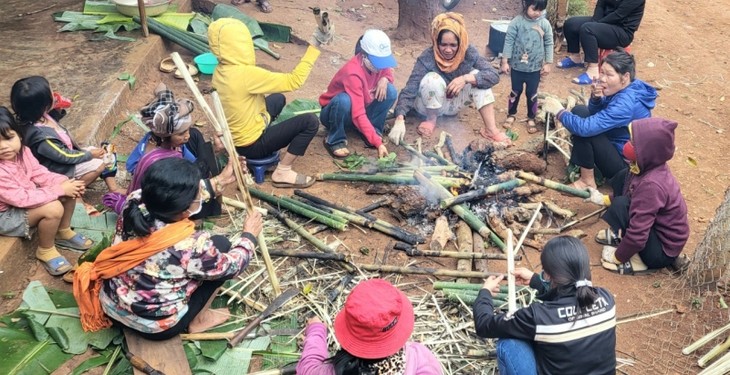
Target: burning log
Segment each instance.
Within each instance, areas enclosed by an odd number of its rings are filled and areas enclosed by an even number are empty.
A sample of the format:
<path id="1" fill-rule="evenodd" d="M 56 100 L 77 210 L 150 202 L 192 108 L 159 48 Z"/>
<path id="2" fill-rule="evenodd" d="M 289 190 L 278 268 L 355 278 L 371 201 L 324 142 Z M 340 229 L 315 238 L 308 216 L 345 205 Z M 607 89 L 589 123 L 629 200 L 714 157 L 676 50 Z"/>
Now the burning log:
<path id="1" fill-rule="evenodd" d="M 529 220 L 532 216 L 532 212 L 526 206 L 525 208 L 521 202 L 518 207 L 507 206 L 502 208 L 501 211 L 502 218 L 507 222 L 525 222 Z M 538 217 L 538 221 L 542 218 Z M 534 207 L 532 210 L 534 211 Z M 521 230 L 518 231 L 521 232 Z"/>
<path id="2" fill-rule="evenodd" d="M 513 189 L 526 183 L 524 180 L 514 179 L 508 181 L 475 190 L 450 198 L 442 199 L 439 206 L 443 209 L 447 208 L 453 205 L 462 203 L 473 200 L 480 199 L 490 194 L 494 194 L 500 192 Z"/>
<path id="3" fill-rule="evenodd" d="M 573 195 L 584 199 L 590 197 L 590 194 L 588 190 L 583 190 L 574 188 L 570 186 L 559 183 L 551 180 L 536 176 L 533 174 L 522 171 L 517 171 L 517 177 L 525 180 L 539 184 L 548 188 Z"/>
<path id="4" fill-rule="evenodd" d="M 461 220 L 457 225 L 456 232 L 459 253 L 468 253 L 473 252 L 472 232 L 468 225 Z M 462 271 L 472 271 L 472 261 L 467 259 L 461 259 L 457 261 L 457 270 Z M 464 278 L 457 279 L 457 283 L 469 283 L 469 279 Z"/>
<path id="5" fill-rule="evenodd" d="M 454 238 L 454 234 L 449 227 L 448 220 L 445 215 L 441 215 L 436 221 L 429 248 L 433 251 L 442 251 L 445 247 L 447 243 L 450 239 Z"/>
<path id="6" fill-rule="evenodd" d="M 409 217 L 423 214 L 428 208 L 428 203 L 425 197 L 420 193 L 419 189 L 411 186 L 400 186 L 377 184 L 370 184 L 366 190 L 366 194 L 390 194 L 393 196 L 390 205 L 395 211 L 395 212 L 403 217 Z"/>
<path id="7" fill-rule="evenodd" d="M 368 213 L 378 208 L 388 205 L 390 205 L 392 201 L 391 198 L 387 197 L 386 198 L 382 198 L 370 204 L 365 206 L 358 210 L 356 212 L 360 214 L 364 213 Z"/>
<path id="8" fill-rule="evenodd" d="M 455 150 L 452 139 L 451 140 L 451 135 L 447 133 L 446 136 L 444 144 L 445 144 L 453 162 L 454 163 L 458 165 L 461 165 L 461 157 Z"/>
<path id="9" fill-rule="evenodd" d="M 504 249 L 504 244 L 501 239 L 493 232 L 472 212 L 463 205 L 455 205 L 450 207 L 450 209 L 469 225 L 472 229 L 476 231 L 485 238 L 489 238 L 493 242 L 501 249 Z M 431 180 L 430 177 L 417 170 L 414 173 L 414 177 L 427 189 L 442 199 L 454 196 L 444 187 Z"/>
<path id="10" fill-rule="evenodd" d="M 491 154 L 491 160 L 495 166 L 499 167 L 505 170 L 524 170 L 537 174 L 541 174 L 547 169 L 547 164 L 544 160 L 539 158 L 536 153 L 531 150 L 527 150 L 520 148 L 502 148 L 484 139 L 480 138 L 471 142 L 468 148 L 470 152 Z"/>
<path id="11" fill-rule="evenodd" d="M 413 246 L 402 242 L 397 242 L 393 247 L 393 249 L 403 251 L 409 256 L 445 257 L 449 258 L 477 260 L 486 259 L 493 259 L 506 260 L 506 255 L 501 253 L 471 252 L 440 251 L 423 250 L 419 250 Z M 520 260 L 522 259 L 520 255 L 516 255 L 515 260 Z M 482 238 L 476 232 L 477 237 Z"/>
<path id="12" fill-rule="evenodd" d="M 317 180 L 324 181 L 341 181 L 360 182 L 383 183 L 407 185 L 414 185 L 419 183 L 411 174 L 368 174 L 346 173 L 324 173 L 316 175 Z M 468 181 L 462 178 L 454 178 L 438 176 L 433 176 L 434 181 L 447 188 L 460 187 L 468 183 Z"/>

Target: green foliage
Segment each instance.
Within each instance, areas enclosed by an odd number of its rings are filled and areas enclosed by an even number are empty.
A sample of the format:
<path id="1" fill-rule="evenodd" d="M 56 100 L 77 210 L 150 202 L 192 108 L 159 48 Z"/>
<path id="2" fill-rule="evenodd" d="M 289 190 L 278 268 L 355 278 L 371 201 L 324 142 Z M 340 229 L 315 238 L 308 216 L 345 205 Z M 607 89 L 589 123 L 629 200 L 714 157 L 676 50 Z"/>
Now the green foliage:
<path id="1" fill-rule="evenodd" d="M 136 81 L 136 77 L 133 75 L 127 72 L 122 72 L 118 77 L 119 80 L 122 80 L 127 81 L 129 86 L 130 90 L 133 90 L 135 86 Z"/>
<path id="2" fill-rule="evenodd" d="M 297 115 L 305 113 L 318 113 L 321 108 L 317 100 L 309 99 L 297 99 L 289 103 L 285 106 L 282 111 L 276 119 L 271 125 L 275 125 L 294 117 Z"/>
<path id="3" fill-rule="evenodd" d="M 355 152 L 349 155 L 344 159 L 340 162 L 333 160 L 333 163 L 342 169 L 355 170 L 359 169 L 363 165 L 367 159 L 364 155 L 359 154 Z"/>
<path id="4" fill-rule="evenodd" d="M 79 265 L 85 262 L 93 262 L 103 250 L 110 246 L 111 246 L 111 242 L 112 234 L 103 234 L 102 239 L 94 244 L 90 249 L 85 252 L 79 257 L 78 262 Z"/>
<path id="5" fill-rule="evenodd" d="M 569 0 L 568 5 L 568 9 L 567 11 L 568 17 L 575 16 L 581 16 L 590 15 L 592 10 L 588 8 L 588 0 Z"/>
<path id="6" fill-rule="evenodd" d="M 379 170 L 380 170 L 397 167 L 397 163 L 396 158 L 397 156 L 395 152 L 391 152 L 385 157 L 379 158 L 377 161 L 377 165 Z"/>

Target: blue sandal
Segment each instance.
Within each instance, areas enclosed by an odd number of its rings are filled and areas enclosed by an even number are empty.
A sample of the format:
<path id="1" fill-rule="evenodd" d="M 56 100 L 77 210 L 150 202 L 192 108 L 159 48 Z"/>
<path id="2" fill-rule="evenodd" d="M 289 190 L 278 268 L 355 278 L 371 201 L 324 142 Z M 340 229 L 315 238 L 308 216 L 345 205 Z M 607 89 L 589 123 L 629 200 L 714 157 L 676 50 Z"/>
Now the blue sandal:
<path id="1" fill-rule="evenodd" d="M 56 239 L 55 242 L 55 246 L 63 248 L 68 250 L 77 251 L 85 251 L 93 246 L 93 240 L 87 245 L 88 238 L 77 232 L 72 238 L 64 240 Z"/>
<path id="2" fill-rule="evenodd" d="M 584 67 L 584 63 L 577 63 L 573 61 L 570 57 L 565 57 L 565 58 L 559 61 L 556 65 L 558 68 L 565 69 L 576 67 Z"/>
<path id="3" fill-rule="evenodd" d="M 62 256 L 58 256 L 48 261 L 41 261 L 41 263 L 48 273 L 54 276 L 59 276 L 64 274 L 68 272 L 73 268 L 69 262 L 66 258 Z"/>
<path id="4" fill-rule="evenodd" d="M 584 73 L 579 76 L 578 77 L 573 79 L 572 81 L 574 84 L 583 85 L 588 85 L 592 84 L 592 80 L 588 75 L 587 73 Z"/>

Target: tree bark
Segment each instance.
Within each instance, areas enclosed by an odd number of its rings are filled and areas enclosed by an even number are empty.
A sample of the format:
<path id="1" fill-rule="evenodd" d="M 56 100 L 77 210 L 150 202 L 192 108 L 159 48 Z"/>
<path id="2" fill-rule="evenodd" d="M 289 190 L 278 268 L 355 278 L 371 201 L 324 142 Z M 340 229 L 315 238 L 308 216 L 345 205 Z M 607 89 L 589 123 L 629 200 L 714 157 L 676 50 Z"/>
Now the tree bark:
<path id="1" fill-rule="evenodd" d="M 436 14 L 440 11 L 440 0 L 398 0 L 399 7 L 398 27 L 392 35 L 395 40 L 417 40 L 430 39 L 430 28 L 431 22 Z"/>
<path id="2" fill-rule="evenodd" d="M 691 286 L 700 286 L 712 281 L 716 280 L 719 287 L 727 288 L 730 284 L 730 188 L 726 192 L 724 200 L 717 210 L 714 218 L 708 227 L 702 241 L 698 246 L 695 252 L 685 277 Z"/>

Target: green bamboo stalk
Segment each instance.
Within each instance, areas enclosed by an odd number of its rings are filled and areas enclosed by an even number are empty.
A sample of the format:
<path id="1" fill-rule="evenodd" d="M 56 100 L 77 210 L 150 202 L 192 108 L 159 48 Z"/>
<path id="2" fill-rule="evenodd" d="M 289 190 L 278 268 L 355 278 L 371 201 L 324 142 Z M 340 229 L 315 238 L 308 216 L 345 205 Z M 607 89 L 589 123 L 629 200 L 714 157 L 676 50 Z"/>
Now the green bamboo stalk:
<path id="1" fill-rule="evenodd" d="M 526 172 L 522 171 L 517 171 L 517 177 L 535 183 L 539 184 L 548 188 L 573 195 L 584 199 L 590 197 L 590 192 L 586 189 L 583 190 L 574 188 L 570 186 L 537 176 L 531 173 Z"/>
<path id="2" fill-rule="evenodd" d="M 461 271 L 449 269 L 422 268 L 420 267 L 404 267 L 384 265 L 368 264 L 362 264 L 357 266 L 363 270 L 373 272 L 405 274 L 413 274 L 450 277 L 463 278 L 473 278 L 484 279 L 490 276 L 495 276 L 502 275 L 501 273 L 468 271 Z"/>
<path id="3" fill-rule="evenodd" d="M 471 296 L 476 297 L 479 293 L 479 291 L 465 290 L 457 290 L 445 289 L 441 291 L 447 296 L 450 295 Z M 495 293 L 490 293 L 493 299 L 507 300 L 508 294 L 506 293 L 501 293 L 493 294 Z"/>
<path id="4" fill-rule="evenodd" d="M 445 165 L 455 165 L 454 163 L 432 151 L 427 151 L 423 153 L 424 156 L 436 159 L 440 164 Z"/>
<path id="5" fill-rule="evenodd" d="M 268 194 L 256 189 L 248 187 L 251 195 L 260 199 L 277 207 L 281 207 L 300 215 L 314 220 L 335 229 L 342 231 L 346 230 L 346 224 L 343 224 L 341 221 L 335 220 L 327 216 L 323 216 L 308 209 L 305 209 L 299 205 L 295 205 L 277 198 L 277 197 Z"/>
<path id="6" fill-rule="evenodd" d="M 408 256 L 414 256 L 444 257 L 460 259 L 499 259 L 503 260 L 507 258 L 506 254 L 500 253 L 485 253 L 467 252 L 445 251 L 421 250 L 412 247 L 404 250 Z M 516 255 L 515 257 L 516 261 L 521 259 L 521 255 Z M 399 248 L 393 247 L 399 250 Z"/>
<path id="7" fill-rule="evenodd" d="M 479 283 L 458 283 L 446 281 L 435 281 L 433 284 L 433 289 L 436 290 L 450 289 L 473 290 L 477 291 L 483 288 L 483 284 Z M 508 289 L 507 285 L 500 285 L 500 293 L 507 293 Z M 523 286 L 517 289 L 516 292 L 518 293 L 528 288 Z"/>
<path id="8" fill-rule="evenodd" d="M 435 166 L 429 166 L 419 167 L 424 171 L 432 173 L 439 173 L 443 171 L 448 172 L 455 172 L 459 171 L 459 167 L 455 165 L 439 165 Z M 379 171 L 385 173 L 412 173 L 414 170 L 420 168 L 415 166 L 406 165 L 400 166 L 380 169 Z"/>
<path id="9" fill-rule="evenodd" d="M 393 175 L 377 174 L 373 175 L 349 173 L 323 173 L 316 176 L 317 180 L 341 181 L 360 182 L 382 183 L 386 183 L 408 185 L 415 185 L 419 182 L 411 175 L 403 174 Z M 438 176 L 432 176 L 433 181 L 446 188 L 461 187 L 467 183 L 466 179 L 458 178 L 453 178 Z"/>
<path id="10" fill-rule="evenodd" d="M 440 202 L 440 206 L 443 210 L 453 205 L 463 203 L 469 201 L 483 198 L 490 194 L 494 194 L 500 192 L 513 189 L 526 183 L 526 181 L 518 179 L 514 179 L 493 185 L 464 193 L 451 198 L 442 199 Z"/>
<path id="11" fill-rule="evenodd" d="M 434 162 L 429 158 L 427 157 L 411 146 L 405 143 L 400 143 L 400 147 L 401 146 L 410 152 L 415 156 L 424 161 L 427 163 L 431 164 Z"/>
<path id="12" fill-rule="evenodd" d="M 493 242 L 501 249 L 505 248 L 504 242 L 493 232 L 488 228 L 486 224 L 479 219 L 476 215 L 464 206 L 460 204 L 451 206 L 450 209 L 473 229 L 479 233 L 483 238 L 488 238 Z M 426 176 L 423 172 L 416 170 L 413 175 L 422 185 L 438 195 L 442 199 L 453 197 L 453 196 L 447 189 L 433 181 L 430 176 Z"/>
<path id="13" fill-rule="evenodd" d="M 321 215 L 331 218 L 331 219 L 342 223 L 347 224 L 348 220 L 337 213 L 329 211 L 313 205 L 307 204 L 307 203 L 284 196 L 278 196 L 282 201 L 301 207 L 302 209 L 306 209 Z"/>

